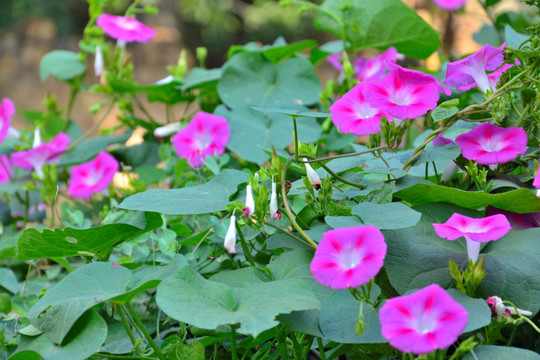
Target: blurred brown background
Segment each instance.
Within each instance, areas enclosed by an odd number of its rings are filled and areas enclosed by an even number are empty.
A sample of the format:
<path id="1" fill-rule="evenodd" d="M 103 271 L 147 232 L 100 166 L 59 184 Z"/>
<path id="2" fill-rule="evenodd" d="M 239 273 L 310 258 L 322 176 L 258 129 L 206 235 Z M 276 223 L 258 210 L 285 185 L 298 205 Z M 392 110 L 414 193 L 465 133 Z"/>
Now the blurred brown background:
<path id="1" fill-rule="evenodd" d="M 264 44 L 273 42 L 280 35 L 290 42 L 312 37 L 322 43 L 333 39 L 329 36 L 313 29 L 311 15 L 299 16 L 294 9 L 280 7 L 277 0 L 156 0 L 151 3 L 160 9 L 159 15 L 144 15 L 140 20 L 157 29 L 157 36 L 147 44 L 128 44 L 128 50 L 133 54 L 137 80 L 144 84 L 154 82 L 168 75 L 165 66 L 176 64 L 181 48 L 187 49 L 192 63 L 196 46 L 206 46 L 209 52 L 207 67 L 218 67 L 225 61 L 228 47 L 232 44 L 243 44 L 249 41 L 258 41 Z M 50 77 L 44 82 L 39 81 L 39 63 L 42 56 L 52 50 L 63 49 L 78 51 L 78 42 L 83 29 L 88 20 L 87 5 L 84 0 L 0 0 L 0 98 L 8 97 L 13 100 L 18 110 L 43 110 L 42 101 L 47 92 L 55 94 L 61 107 L 65 107 L 69 96 L 68 86 Z M 404 0 L 408 5 L 417 10 L 420 15 L 437 29 L 450 35 L 447 45 L 453 56 L 458 57 L 476 50 L 482 45 L 473 39 L 473 35 L 481 30 L 484 24 L 504 13 L 517 14 L 531 11 L 516 0 L 503 0 L 496 5 L 491 14 L 487 14 L 477 0 L 469 0 L 464 9 L 453 14 L 449 23 L 447 12 L 439 12 L 430 0 Z M 85 130 L 90 127 L 95 119 L 87 110 L 102 99 L 100 95 L 84 93 L 76 100 L 73 116 Z M 322 64 L 317 68 L 323 79 L 334 76 L 335 72 L 328 64 Z M 158 120 L 163 119 L 165 108 L 159 105 L 150 105 L 150 111 Z M 118 0 L 111 12 L 121 14 L 128 4 L 128 0 Z M 428 67 L 435 69 L 440 65 L 436 54 L 426 61 Z M 491 38 L 497 41 L 497 33 L 483 31 L 480 37 L 485 42 Z M 15 128 L 29 126 L 18 113 L 15 118 Z M 92 63 L 89 67 L 86 84 L 94 84 L 96 80 L 93 76 Z"/>

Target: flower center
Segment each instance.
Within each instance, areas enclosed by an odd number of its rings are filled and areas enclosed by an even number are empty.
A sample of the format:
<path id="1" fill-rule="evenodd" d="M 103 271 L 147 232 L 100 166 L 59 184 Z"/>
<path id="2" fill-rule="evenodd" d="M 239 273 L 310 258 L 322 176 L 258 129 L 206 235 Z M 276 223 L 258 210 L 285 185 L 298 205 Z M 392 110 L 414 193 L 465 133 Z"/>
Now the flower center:
<path id="1" fill-rule="evenodd" d="M 195 147 L 201 151 L 205 149 L 212 144 L 212 138 L 210 134 L 206 133 L 201 133 L 194 139 L 195 143 Z"/>
<path id="2" fill-rule="evenodd" d="M 431 332 L 436 329 L 437 322 L 435 316 L 432 315 L 434 314 L 424 313 L 426 314 L 421 314 L 414 317 L 412 325 L 413 328 L 419 332 L 419 333 L 424 334 Z"/>
<path id="3" fill-rule="evenodd" d="M 346 269 L 352 269 L 356 267 L 361 263 L 362 259 L 362 254 L 359 250 L 355 249 L 344 249 L 344 251 L 340 254 L 339 263 Z"/>
<path id="4" fill-rule="evenodd" d="M 366 119 L 371 118 L 377 114 L 378 110 L 375 108 L 373 108 L 366 103 L 356 103 L 354 108 L 356 116 L 357 116 L 361 119 Z"/>
<path id="5" fill-rule="evenodd" d="M 485 151 L 490 152 L 495 152 L 499 151 L 504 148 L 505 144 L 499 139 L 495 138 L 489 138 L 484 140 L 482 143 L 482 147 Z"/>
<path id="6" fill-rule="evenodd" d="M 135 30 L 137 27 L 137 23 L 128 18 L 121 18 L 117 20 L 117 25 L 121 28 L 125 30 Z"/>
<path id="7" fill-rule="evenodd" d="M 397 105 L 404 106 L 405 106 L 409 105 L 412 101 L 406 89 L 402 89 L 395 91 L 391 96 L 391 102 Z"/>
<path id="8" fill-rule="evenodd" d="M 101 172 L 93 170 L 90 170 L 87 176 L 84 180 L 84 182 L 87 186 L 91 187 L 96 185 L 101 179 L 103 176 L 103 174 Z"/>

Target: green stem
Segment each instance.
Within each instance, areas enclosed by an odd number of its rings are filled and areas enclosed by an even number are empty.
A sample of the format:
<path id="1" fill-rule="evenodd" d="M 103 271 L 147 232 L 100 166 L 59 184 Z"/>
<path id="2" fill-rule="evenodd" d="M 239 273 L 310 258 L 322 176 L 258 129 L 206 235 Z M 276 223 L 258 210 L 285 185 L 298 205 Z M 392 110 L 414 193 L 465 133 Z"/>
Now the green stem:
<path id="1" fill-rule="evenodd" d="M 356 152 L 350 153 L 331 156 L 319 158 L 310 157 L 314 159 L 313 160 L 305 161 L 305 163 L 312 163 L 341 158 L 350 157 L 369 153 L 374 152 L 380 150 L 384 150 L 388 148 L 387 146 L 378 146 L 380 147 L 372 148 L 367 150 Z"/>
<path id="2" fill-rule="evenodd" d="M 326 360 L 326 357 L 324 347 L 322 341 L 323 340 L 319 337 L 317 337 L 317 341 L 319 350 L 319 353 L 321 360 Z"/>
<path id="3" fill-rule="evenodd" d="M 247 243 L 239 226 L 238 222 L 236 222 L 235 225 L 240 238 L 240 242 L 243 250 L 246 257 L 250 263 L 251 266 L 254 267 L 256 266 L 255 261 L 248 247 Z"/>
<path id="4" fill-rule="evenodd" d="M 120 355 L 116 355 L 100 353 L 96 353 L 92 356 L 100 357 L 108 359 L 127 359 L 125 360 L 134 359 L 142 359 L 146 360 L 150 359 L 150 358 L 143 356 L 138 356 Z"/>
<path id="5" fill-rule="evenodd" d="M 298 141 L 297 123 L 297 119 L 295 116 L 291 116 L 293 120 L 293 124 L 294 128 L 293 133 L 294 141 L 294 145 L 295 161 L 298 161 L 299 144 Z"/>
<path id="6" fill-rule="evenodd" d="M 297 339 L 295 333 L 292 333 L 291 338 L 293 345 L 294 350 L 296 358 L 299 360 L 302 359 L 302 351 Z"/>
<path id="7" fill-rule="evenodd" d="M 70 96 L 66 113 L 66 124 L 64 128 L 64 130 L 66 130 L 71 120 L 71 114 L 75 100 L 77 93 L 78 95 L 79 90 L 77 87 L 73 87 L 71 90 Z"/>
<path id="8" fill-rule="evenodd" d="M 236 324 L 234 324 L 230 326 L 231 328 L 231 352 L 232 360 L 238 360 L 237 356 L 236 343 Z"/>
<path id="9" fill-rule="evenodd" d="M 80 142 L 86 138 L 101 126 L 101 125 L 109 114 L 113 107 L 115 103 L 115 98 L 112 98 L 110 102 L 109 106 L 106 111 L 103 115 L 91 128 L 69 145 L 66 151 L 68 152 L 69 151 L 75 148 Z"/>
<path id="10" fill-rule="evenodd" d="M 125 306 L 130 314 L 133 320 L 137 326 L 142 332 L 150 345 L 154 350 L 156 354 L 160 360 L 166 360 L 165 356 L 162 354 L 159 348 L 154 341 L 151 336 L 146 329 L 144 325 L 132 307 L 130 303 L 127 303 Z"/>
<path id="11" fill-rule="evenodd" d="M 309 244 L 300 238 L 293 234 L 288 231 L 287 230 L 277 226 L 278 225 L 273 224 L 268 221 L 265 221 L 264 223 L 276 229 L 293 238 L 303 244 L 307 246 L 310 246 L 310 244 Z"/>
<path id="12" fill-rule="evenodd" d="M 136 340 L 134 335 L 128 322 L 122 306 L 123 305 L 117 304 L 118 311 L 120 315 L 121 319 L 121 320 L 132 343 L 136 351 L 138 352 L 137 344 L 137 340 Z"/>
<path id="13" fill-rule="evenodd" d="M 523 111 L 520 115 L 520 117 L 516 125 L 516 127 L 521 127 L 526 114 L 527 114 L 530 108 L 530 103 L 528 103 Z"/>
<path id="14" fill-rule="evenodd" d="M 293 216 L 287 199 L 287 195 L 285 187 L 286 177 L 286 172 L 291 162 L 293 161 L 294 157 L 292 157 L 287 160 L 283 166 L 281 173 L 281 186 L 282 198 L 287 215 L 293 226 L 304 238 L 310 245 L 313 249 L 317 249 L 317 244 L 308 236 L 298 224 L 295 220 Z"/>
<path id="15" fill-rule="evenodd" d="M 439 177 L 436 166 L 434 161 L 432 161 L 433 168 L 435 173 L 437 184 L 440 185 L 440 182 Z"/>

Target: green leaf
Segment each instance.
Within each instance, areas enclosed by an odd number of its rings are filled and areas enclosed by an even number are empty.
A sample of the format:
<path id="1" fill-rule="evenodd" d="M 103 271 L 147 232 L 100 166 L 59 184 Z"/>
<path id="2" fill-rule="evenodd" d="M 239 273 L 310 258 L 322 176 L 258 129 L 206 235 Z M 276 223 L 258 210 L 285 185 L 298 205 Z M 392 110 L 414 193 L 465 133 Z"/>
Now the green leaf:
<path id="1" fill-rule="evenodd" d="M 305 40 L 290 44 L 279 46 L 273 46 L 269 48 L 262 51 L 263 56 L 267 59 L 274 63 L 278 63 L 284 59 L 292 56 L 299 52 L 312 48 L 318 45 L 316 41 L 312 39 Z"/>
<path id="2" fill-rule="evenodd" d="M 463 360 L 475 360 L 479 359 L 500 360 L 516 359 L 523 360 L 540 360 L 540 355 L 532 351 L 524 349 L 512 347 L 503 346 L 487 345 L 482 345 L 477 347 L 472 350 L 464 356 Z"/>
<path id="3" fill-rule="evenodd" d="M 530 35 L 519 33 L 514 30 L 509 24 L 506 24 L 504 30 L 504 36 L 506 40 L 507 45 L 515 49 L 518 49 L 520 45 L 526 41 L 530 38 Z"/>
<path id="4" fill-rule="evenodd" d="M 42 82 L 50 75 L 54 76 L 59 80 L 64 81 L 72 79 L 84 73 L 86 69 L 85 64 L 79 61 L 77 53 L 65 50 L 54 50 L 45 55 L 40 62 L 40 78 Z"/>
<path id="5" fill-rule="evenodd" d="M 446 107 L 438 106 L 431 112 L 431 116 L 434 121 L 435 122 L 436 122 L 447 119 L 454 115 L 458 113 L 459 109 L 456 107 Z"/>
<path id="6" fill-rule="evenodd" d="M 316 309 L 321 305 L 307 286 L 301 280 L 295 279 L 262 283 L 240 288 L 231 288 L 227 285 L 206 280 L 191 267 L 186 267 L 177 271 L 158 286 L 156 300 L 161 309 L 169 316 L 177 320 L 205 329 L 216 329 L 219 325 L 236 324 L 240 322 L 239 333 L 256 336 L 262 332 L 279 324 L 274 318 L 279 314 L 288 313 L 294 310 Z"/>
<path id="7" fill-rule="evenodd" d="M 25 350 L 16 353 L 7 359 L 10 360 L 41 360 L 42 358 L 37 352 L 30 350 Z"/>
<path id="8" fill-rule="evenodd" d="M 125 267 L 116 267 L 109 263 L 98 262 L 85 265 L 69 274 L 55 286 L 48 290 L 42 298 L 30 309 L 28 316 L 37 328 L 42 330 L 51 341 L 58 344 L 62 342 L 78 318 L 86 311 L 97 304 L 107 301 L 126 303 L 132 300 L 138 294 L 146 290 L 153 288 L 179 268 L 188 265 L 183 256 L 177 255 L 167 266 L 142 266 L 133 273 Z"/>
<path id="9" fill-rule="evenodd" d="M 364 328 L 364 334 L 357 336 L 355 332 L 355 327 L 359 312 L 359 302 L 351 294 L 348 290 L 335 291 L 324 303 L 320 311 L 320 326 L 325 338 L 340 343 L 369 344 L 376 343 L 384 343 L 388 341 L 381 336 L 381 327 L 377 310 L 372 307 L 372 305 L 365 303 L 363 309 L 364 321 L 368 326 Z M 379 291 L 380 292 L 376 284 L 374 288 Z"/>
<path id="10" fill-rule="evenodd" d="M 427 146 L 426 148 L 414 162 L 413 164 L 415 167 L 428 163 L 434 162 L 443 164 L 443 166 L 446 166 L 447 162 L 451 160 L 456 159 L 461 153 L 461 149 L 455 144 L 451 143 L 440 146 Z M 408 160 L 409 156 L 406 156 L 406 160 L 404 157 L 404 163 Z M 439 170 L 442 174 L 444 167 Z"/>
<path id="11" fill-rule="evenodd" d="M 165 84 L 140 85 L 133 82 L 126 81 L 121 79 L 107 78 L 108 84 L 116 93 L 129 93 L 133 94 L 142 93 L 146 94 L 149 102 L 161 102 L 170 105 L 191 100 L 195 97 L 183 93 L 177 89 L 183 84 L 181 82 L 175 81 Z"/>
<path id="12" fill-rule="evenodd" d="M 310 111 L 305 111 L 289 109 L 271 108 L 267 108 L 257 107 L 253 106 L 252 108 L 257 111 L 268 113 L 278 113 L 287 115 L 293 117 L 297 117 L 320 118 L 327 118 L 332 115 L 328 113 L 314 112 Z"/>
<path id="13" fill-rule="evenodd" d="M 7 268 L 0 268 L 0 286 L 4 288 L 14 294 L 18 292 L 20 290 L 21 286 L 18 282 L 14 272 L 11 269 Z"/>
<path id="14" fill-rule="evenodd" d="M 279 108 L 295 108 L 315 103 L 318 99 L 321 87 L 320 81 L 313 66 L 307 59 L 299 57 L 288 59 L 276 65 L 264 58 L 261 53 L 253 52 L 241 52 L 236 54 L 224 65 L 222 77 L 218 84 L 218 93 L 222 101 L 232 109 L 250 106 L 255 106 Z"/>
<path id="15" fill-rule="evenodd" d="M 170 215 L 205 214 L 224 210 L 229 203 L 229 197 L 237 191 L 238 185 L 247 182 L 249 177 L 246 173 L 237 170 L 228 169 L 221 171 L 218 175 L 208 182 L 204 184 L 186 188 L 166 190 L 160 189 L 154 189 L 146 191 L 130 196 L 123 201 L 118 207 L 123 209 L 147 211 L 157 212 Z"/>
<path id="16" fill-rule="evenodd" d="M 205 360 L 205 349 L 202 343 L 198 342 L 195 342 L 190 344 L 184 344 L 180 343 L 176 345 L 175 354 L 176 359 L 181 360 Z"/>
<path id="17" fill-rule="evenodd" d="M 393 45 L 399 52 L 409 57 L 421 59 L 426 58 L 439 48 L 438 34 L 413 10 L 399 0 L 358 1 L 342 0 L 327 0 L 320 6 L 345 22 L 346 34 L 354 49 L 376 48 L 383 50 Z M 318 12 L 313 23 L 316 28 L 330 33 L 338 37 L 342 38 L 342 28 L 336 20 L 323 12 Z"/>
<path id="18" fill-rule="evenodd" d="M 367 202 L 363 202 L 352 208 L 352 214 L 360 217 L 365 225 L 373 225 L 380 229 L 397 229 L 406 228 L 414 225 L 420 221 L 421 214 L 402 203 L 396 202 L 381 204 Z"/>
<path id="19" fill-rule="evenodd" d="M 216 83 L 221 78 L 222 72 L 222 68 L 213 69 L 209 69 L 193 68 L 183 79 L 184 84 L 179 88 L 185 91 L 203 87 L 215 82 Z"/>
<path id="20" fill-rule="evenodd" d="M 109 224 L 87 229 L 77 229 L 69 227 L 63 229 L 57 228 L 53 230 L 45 229 L 41 232 L 35 229 L 31 228 L 24 231 L 21 236 L 18 243 L 18 259 L 22 261 L 33 259 L 88 255 L 97 257 L 101 259 L 105 258 L 115 246 L 125 241 L 129 240 L 149 231 L 156 229 L 162 225 L 162 220 L 160 215 L 155 213 L 139 213 L 132 219 L 131 223 L 123 223 Z"/>
<path id="21" fill-rule="evenodd" d="M 471 209 L 476 209 L 483 208 L 490 205 L 500 209 L 518 213 L 540 212 L 540 198 L 537 197 L 534 192 L 528 189 L 518 189 L 503 193 L 493 194 L 475 191 L 466 191 L 454 188 L 431 184 L 416 184 L 399 191 L 394 194 L 397 197 L 413 205 L 413 206 L 437 202 L 444 202 Z"/>
<path id="22" fill-rule="evenodd" d="M 29 350 L 39 353 L 44 360 L 82 360 L 86 359 L 96 352 L 106 339 L 107 333 L 107 325 L 100 315 L 93 311 L 88 311 L 75 324 L 72 330 L 61 345 L 56 344 L 50 341 L 45 334 L 34 337 L 30 337 L 21 335 L 20 344 L 17 349 L 17 353 Z M 33 358 L 24 358 L 25 360 Z M 18 359 L 13 357 L 10 359 Z"/>
<path id="23" fill-rule="evenodd" d="M 448 289 L 447 292 L 452 298 L 463 306 L 464 306 L 468 313 L 468 322 L 466 327 L 464 333 L 470 332 L 484 327 L 491 323 L 491 311 L 485 300 L 485 299 L 472 298 L 466 295 L 455 289 Z"/>
<path id="24" fill-rule="evenodd" d="M 225 284 L 230 287 L 235 288 L 250 286 L 253 284 L 258 284 L 271 281 L 269 275 L 263 270 L 259 268 L 253 267 L 249 267 L 231 271 L 221 271 L 211 277 L 209 280 L 216 282 Z"/>
<path id="25" fill-rule="evenodd" d="M 229 110 L 224 106 L 219 106 L 214 113 L 228 118 L 231 129 L 231 135 L 227 147 L 245 160 L 259 164 L 259 165 L 269 159 L 269 156 L 264 150 L 270 151 L 270 145 L 273 145 L 275 149 L 283 149 L 293 142 L 293 121 L 289 116 L 275 113 L 267 114 L 248 108 L 241 109 Z M 300 142 L 309 143 L 317 141 L 321 134 L 321 130 L 320 126 L 316 120 L 312 118 L 300 118 L 297 122 L 298 133 Z"/>

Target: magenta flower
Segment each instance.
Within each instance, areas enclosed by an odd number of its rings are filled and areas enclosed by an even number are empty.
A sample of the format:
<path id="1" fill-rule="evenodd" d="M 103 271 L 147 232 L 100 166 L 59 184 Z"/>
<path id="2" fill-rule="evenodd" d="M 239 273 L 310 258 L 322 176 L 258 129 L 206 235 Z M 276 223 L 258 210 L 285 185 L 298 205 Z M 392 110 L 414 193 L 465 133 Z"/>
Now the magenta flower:
<path id="1" fill-rule="evenodd" d="M 528 213 L 516 213 L 496 208 L 490 205 L 488 205 L 486 209 L 485 215 L 488 216 L 499 214 L 501 214 L 505 216 L 509 222 L 512 229 L 517 230 L 532 228 L 536 227 L 540 227 L 540 212 Z"/>
<path id="2" fill-rule="evenodd" d="M 8 182 L 13 174 L 12 171 L 11 166 L 6 155 L 0 155 L 0 183 Z"/>
<path id="3" fill-rule="evenodd" d="M 71 170 L 71 177 L 67 193 L 71 196 L 82 199 L 87 199 L 91 197 L 93 193 L 99 192 L 107 188 L 112 181 L 114 176 L 119 168 L 119 163 L 113 156 L 103 151 L 101 151 L 95 158 L 85 163 L 74 166 Z"/>
<path id="4" fill-rule="evenodd" d="M 537 172 L 537 173 L 533 181 L 532 185 L 536 187 L 538 189 L 540 189 L 540 168 Z"/>
<path id="5" fill-rule="evenodd" d="M 135 41 L 140 42 L 147 42 L 155 36 L 156 32 L 155 30 L 143 24 L 134 18 L 121 16 L 116 16 L 108 14 L 101 14 L 95 23 L 106 33 L 113 38 L 123 42 L 131 42 Z"/>
<path id="6" fill-rule="evenodd" d="M 441 88 L 437 80 L 430 75 L 418 71 L 406 69 L 394 64 L 392 70 L 379 81 L 366 83 L 366 88 L 363 93 L 367 101 L 371 106 L 382 110 L 398 119 L 413 119 L 426 114 L 428 110 L 432 110 L 436 108 L 439 97 L 439 89 Z"/>
<path id="7" fill-rule="evenodd" d="M 462 7 L 469 0 L 433 0 L 437 6 L 445 10 L 449 10 L 451 11 L 456 10 Z"/>
<path id="8" fill-rule="evenodd" d="M 364 95 L 365 83 L 360 82 L 345 94 L 330 107 L 331 118 L 334 124 L 342 133 L 347 134 L 351 133 L 358 136 L 373 134 L 381 131 L 380 127 L 381 117 L 385 114 L 380 110 L 371 106 L 365 99 Z"/>
<path id="9" fill-rule="evenodd" d="M 0 144 L 4 140 L 7 134 L 10 127 L 11 120 L 11 116 L 15 113 L 15 108 L 13 102 L 8 98 L 4 98 L 0 104 Z"/>
<path id="10" fill-rule="evenodd" d="M 229 125 L 226 119 L 220 116 L 202 112 L 200 112 L 193 118 L 189 124 L 172 137 L 172 143 L 179 157 L 188 159 L 191 166 L 195 167 L 203 165 L 203 161 L 207 156 L 211 156 L 223 153 L 230 136 L 230 130 Z"/>
<path id="11" fill-rule="evenodd" d="M 489 89 L 494 90 L 497 83 L 502 73 L 513 65 L 506 65 L 502 67 L 504 60 L 502 52 L 506 45 L 504 42 L 498 49 L 486 44 L 477 52 L 469 56 L 454 62 L 448 64 L 446 72 L 446 79 L 442 82 L 461 91 L 465 91 L 477 85 L 484 93 Z M 488 75 L 487 71 L 495 71 Z"/>
<path id="12" fill-rule="evenodd" d="M 511 229 L 510 223 L 505 216 L 501 214 L 490 216 L 483 218 L 472 218 L 456 213 L 450 217 L 448 221 L 442 224 L 433 224 L 434 229 L 438 236 L 452 241 L 462 237 L 466 238 L 468 257 L 474 264 L 477 261 L 480 249 L 480 243 L 498 240 L 509 232 Z"/>
<path id="13" fill-rule="evenodd" d="M 25 151 L 17 152 L 11 154 L 11 159 L 12 165 L 28 171 L 35 171 L 39 178 L 43 177 L 42 167 L 47 163 L 54 163 L 58 161 L 62 153 L 66 150 L 70 140 L 67 134 L 63 133 L 59 133 L 51 142 L 41 142 L 38 129 L 35 135 L 33 148 Z"/>
<path id="14" fill-rule="evenodd" d="M 328 231 L 323 236 L 316 250 L 310 269 L 315 279 L 320 283 L 333 289 L 342 289 L 350 287 L 357 287 L 365 284 L 379 272 L 382 267 L 387 248 L 383 235 L 376 227 L 371 225 L 355 227 L 341 228 Z"/>
<path id="15" fill-rule="evenodd" d="M 341 62 L 342 56 L 342 54 L 340 53 L 335 53 L 335 54 L 328 55 L 326 59 L 336 70 L 341 71 L 343 70 L 343 66 Z"/>
<path id="16" fill-rule="evenodd" d="M 366 81 L 373 80 L 377 80 L 381 78 L 387 71 L 387 63 L 395 63 L 398 59 L 399 55 L 397 51 L 394 47 L 391 47 L 379 55 L 373 58 L 369 59 L 358 57 L 354 60 L 354 68 L 359 80 Z"/>
<path id="17" fill-rule="evenodd" d="M 522 128 L 516 127 L 503 128 L 489 123 L 484 123 L 461 135 L 456 138 L 456 144 L 461 148 L 463 156 L 467 159 L 474 160 L 480 164 L 485 165 L 494 165 L 507 162 L 513 159 L 519 154 L 523 154 L 526 152 L 528 139 L 526 133 Z"/>
<path id="18" fill-rule="evenodd" d="M 388 340 L 391 346 L 405 353 L 426 354 L 438 349 L 445 349 L 455 342 L 464 330 L 468 322 L 468 313 L 466 309 L 452 298 L 446 291 L 436 284 L 432 284 L 411 294 L 397 297 L 387 300 L 378 313 L 381 324 L 382 336 Z"/>

